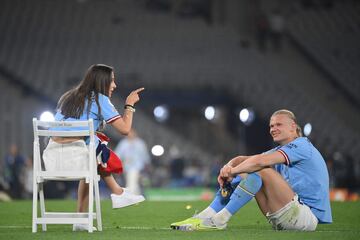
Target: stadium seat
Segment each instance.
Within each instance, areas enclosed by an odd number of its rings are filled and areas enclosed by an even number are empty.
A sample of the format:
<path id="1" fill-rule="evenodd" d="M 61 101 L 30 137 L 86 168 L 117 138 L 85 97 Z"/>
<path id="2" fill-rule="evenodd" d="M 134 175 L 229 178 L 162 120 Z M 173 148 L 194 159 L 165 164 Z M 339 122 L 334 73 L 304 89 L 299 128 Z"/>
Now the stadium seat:
<path id="1" fill-rule="evenodd" d="M 97 219 L 97 230 L 102 231 L 100 199 L 99 192 L 99 187 L 98 183 L 100 179 L 97 170 L 95 147 L 95 142 L 93 120 L 68 122 L 58 121 L 40 121 L 33 117 L 33 128 L 34 132 L 33 153 L 34 162 L 33 167 L 33 192 L 32 227 L 32 232 L 37 232 L 37 224 L 42 224 L 42 230 L 46 231 L 46 224 L 87 224 L 88 228 L 88 232 L 93 232 L 93 220 Z M 62 137 L 76 136 L 83 137 L 89 137 L 90 141 L 88 149 L 89 153 L 88 158 L 89 162 L 88 167 L 82 168 L 86 170 L 71 169 L 70 171 L 63 171 L 55 169 L 47 170 L 42 167 L 41 162 L 42 157 L 41 146 L 43 142 L 40 139 L 53 136 Z M 44 185 L 45 181 L 75 181 L 83 179 L 89 184 L 89 203 L 88 212 L 84 213 L 68 212 L 47 212 L 45 208 Z M 40 204 L 40 216 L 38 216 L 38 200 Z M 94 212 L 94 192 L 95 194 L 95 204 L 96 208 Z"/>

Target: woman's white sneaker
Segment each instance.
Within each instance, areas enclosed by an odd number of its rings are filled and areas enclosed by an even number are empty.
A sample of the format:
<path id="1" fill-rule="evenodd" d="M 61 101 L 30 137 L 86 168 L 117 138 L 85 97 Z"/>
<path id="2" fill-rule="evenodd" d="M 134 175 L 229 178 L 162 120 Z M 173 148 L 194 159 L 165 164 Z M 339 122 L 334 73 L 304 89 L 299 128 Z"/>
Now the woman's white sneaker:
<path id="1" fill-rule="evenodd" d="M 73 231 L 88 231 L 88 224 L 73 224 Z M 96 227 L 93 227 L 93 231 L 97 231 Z"/>
<path id="2" fill-rule="evenodd" d="M 144 196 L 142 195 L 136 195 L 132 193 L 126 189 L 124 189 L 123 193 L 120 195 L 115 194 L 111 194 L 112 206 L 112 208 L 120 208 L 136 204 L 141 202 L 145 200 Z"/>

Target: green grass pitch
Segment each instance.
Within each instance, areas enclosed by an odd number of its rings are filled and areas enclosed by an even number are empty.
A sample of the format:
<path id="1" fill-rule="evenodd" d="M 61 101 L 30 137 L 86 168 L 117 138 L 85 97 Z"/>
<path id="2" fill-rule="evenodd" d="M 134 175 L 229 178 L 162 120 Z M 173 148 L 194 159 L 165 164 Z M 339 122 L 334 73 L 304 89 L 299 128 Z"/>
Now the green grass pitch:
<path id="1" fill-rule="evenodd" d="M 171 230 L 169 227 L 170 223 L 184 219 L 194 214 L 195 210 L 201 210 L 210 203 L 204 201 L 184 202 L 164 202 L 148 201 L 136 206 L 115 210 L 111 210 L 111 204 L 109 200 L 103 200 L 102 205 L 103 231 L 90 234 L 86 232 L 72 232 L 72 227 L 69 225 L 48 225 L 48 232 L 42 232 L 41 225 L 38 225 L 38 233 L 33 234 L 31 231 L 31 219 L 32 205 L 31 201 L 0 202 L 0 240 L 15 239 L 52 239 L 56 240 L 85 239 L 135 239 L 139 240 L 160 239 L 204 239 L 208 240 L 217 239 L 253 239 L 257 240 L 262 239 L 302 239 L 324 239 L 328 240 L 333 239 L 339 240 L 348 239 L 360 240 L 360 202 L 348 202 L 344 203 L 334 202 L 332 204 L 334 223 L 329 225 L 319 225 L 317 232 L 288 232 L 284 231 L 280 232 L 273 231 L 258 209 L 254 200 L 238 212 L 231 220 L 226 230 L 218 231 L 210 231 L 184 232 Z M 75 201 L 69 200 L 61 201 L 47 201 L 47 210 L 59 211 L 75 209 Z"/>

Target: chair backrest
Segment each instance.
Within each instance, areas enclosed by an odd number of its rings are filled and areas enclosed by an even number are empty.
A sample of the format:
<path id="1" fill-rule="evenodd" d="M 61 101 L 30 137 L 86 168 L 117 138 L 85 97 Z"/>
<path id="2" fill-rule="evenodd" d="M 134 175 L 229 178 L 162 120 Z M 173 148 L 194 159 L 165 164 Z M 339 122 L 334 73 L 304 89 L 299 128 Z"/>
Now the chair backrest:
<path id="1" fill-rule="evenodd" d="M 35 137 L 42 136 L 49 136 L 47 137 L 56 136 L 62 137 L 79 136 L 88 136 L 91 138 L 94 134 L 94 128 L 92 119 L 85 121 L 43 121 L 33 118 L 34 134 Z M 75 128 L 78 130 L 70 130 L 71 128 Z M 77 129 L 79 128 L 83 128 L 81 131 Z"/>
<path id="2" fill-rule="evenodd" d="M 91 172 L 95 171 L 96 164 L 95 157 L 95 134 L 93 122 L 93 118 L 86 121 L 43 121 L 33 118 L 34 142 L 34 147 L 33 151 L 34 155 L 34 171 L 41 171 L 41 160 L 40 141 L 40 137 L 89 137 L 89 167 Z"/>

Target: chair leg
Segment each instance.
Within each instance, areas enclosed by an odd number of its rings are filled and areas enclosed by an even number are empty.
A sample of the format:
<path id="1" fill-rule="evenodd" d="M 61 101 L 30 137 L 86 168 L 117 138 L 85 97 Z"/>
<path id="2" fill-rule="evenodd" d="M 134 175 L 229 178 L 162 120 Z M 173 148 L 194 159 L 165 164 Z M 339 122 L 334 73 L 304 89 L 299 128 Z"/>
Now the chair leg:
<path id="1" fill-rule="evenodd" d="M 88 232 L 91 233 L 93 232 L 93 215 L 94 195 L 94 181 L 91 177 L 89 183 L 89 198 L 88 215 Z"/>
<path id="2" fill-rule="evenodd" d="M 44 183 L 42 182 L 40 183 L 39 184 L 39 191 L 40 203 L 40 207 L 41 217 L 45 217 L 45 211 L 46 213 L 45 207 L 44 190 L 43 185 Z M 47 228 L 46 224 L 42 224 L 42 230 L 45 231 L 47 230 Z"/>
<path id="3" fill-rule="evenodd" d="M 37 217 L 38 195 L 38 186 L 35 179 L 34 178 L 33 185 L 33 201 L 32 218 L 32 231 L 33 233 L 37 232 Z"/>
<path id="4" fill-rule="evenodd" d="M 96 176 L 94 181 L 95 193 L 95 199 L 96 209 L 97 227 L 98 231 L 102 231 L 102 224 L 101 211 L 100 198 L 99 189 L 99 185 L 98 176 Z"/>

